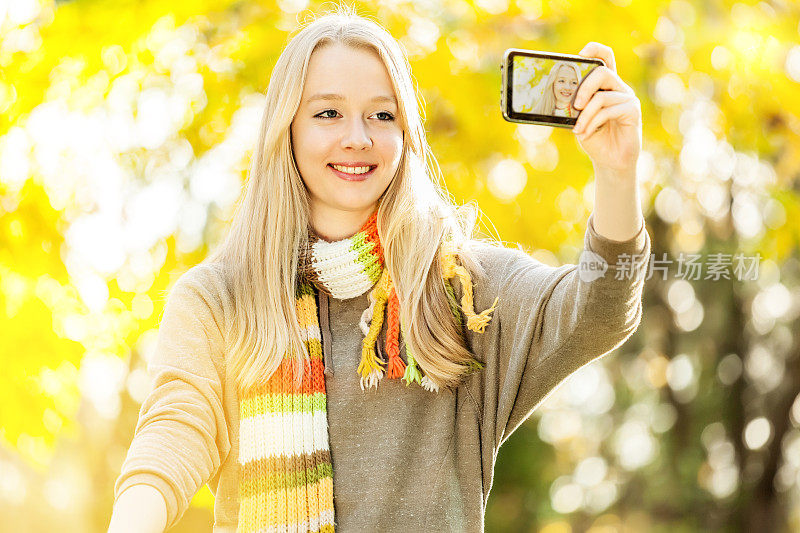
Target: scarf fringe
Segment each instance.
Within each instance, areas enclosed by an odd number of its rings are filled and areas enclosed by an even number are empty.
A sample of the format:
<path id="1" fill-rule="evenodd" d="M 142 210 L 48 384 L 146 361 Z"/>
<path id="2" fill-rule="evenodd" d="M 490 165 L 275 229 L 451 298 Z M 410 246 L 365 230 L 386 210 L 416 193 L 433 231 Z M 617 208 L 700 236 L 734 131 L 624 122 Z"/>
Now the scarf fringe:
<path id="1" fill-rule="evenodd" d="M 467 318 L 467 325 L 468 329 L 482 334 L 486 326 L 491 319 L 490 315 L 495 309 L 500 298 L 496 297 L 491 307 L 483 311 L 479 314 L 475 314 L 473 299 L 473 286 L 471 278 L 466 268 L 456 262 L 455 257 L 456 253 L 450 240 L 443 243 L 442 258 L 442 269 L 443 277 L 447 280 L 458 278 L 461 284 L 463 295 L 461 301 L 461 308 Z"/>
<path id="2" fill-rule="evenodd" d="M 399 334 L 402 329 L 399 318 L 399 302 L 393 282 L 388 272 L 385 267 L 379 280 L 369 295 L 370 306 L 362 315 L 360 325 L 362 331 L 365 335 L 362 348 L 362 357 L 358 369 L 361 379 L 361 389 L 376 387 L 385 374 L 391 379 L 401 378 L 408 385 L 414 381 L 427 390 L 438 393 L 439 386 L 421 371 L 406 342 L 406 364 L 402 360 L 399 353 Z M 460 327 L 464 324 L 461 313 L 466 317 L 466 328 L 479 333 L 483 333 L 500 299 L 496 297 L 491 307 L 479 313 L 475 313 L 472 280 L 466 268 L 457 263 L 455 250 L 451 241 L 445 241 L 442 245 L 441 265 L 443 278 L 452 314 Z M 387 355 L 386 368 L 375 352 L 375 347 L 384 319 L 384 309 L 386 309 L 387 325 L 385 346 Z M 450 280 L 457 278 L 461 284 L 463 295 L 459 306 Z M 483 368 L 482 364 L 471 359 L 466 364 L 469 368 L 469 373 Z M 367 321 L 371 316 L 371 321 L 368 326 Z"/>
<path id="3" fill-rule="evenodd" d="M 416 382 L 417 384 L 422 385 L 421 381 L 422 375 L 412 354 L 410 350 L 406 344 L 406 352 L 408 363 L 406 370 L 402 379 L 406 384 L 406 386 L 410 385 L 412 382 Z"/>
<path id="4" fill-rule="evenodd" d="M 388 357 L 388 366 L 387 375 L 389 379 L 400 379 L 404 374 L 406 369 L 406 365 L 400 356 L 399 351 L 399 300 L 395 288 L 391 287 L 387 312 L 388 317 L 386 338 L 385 343 L 386 352 Z"/>

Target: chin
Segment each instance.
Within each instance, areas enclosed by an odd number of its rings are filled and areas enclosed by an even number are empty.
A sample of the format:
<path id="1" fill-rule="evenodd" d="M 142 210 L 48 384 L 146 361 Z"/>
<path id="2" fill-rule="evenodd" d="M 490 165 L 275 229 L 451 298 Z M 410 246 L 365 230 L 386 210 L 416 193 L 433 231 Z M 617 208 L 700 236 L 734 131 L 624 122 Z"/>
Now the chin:
<path id="1" fill-rule="evenodd" d="M 330 195 L 327 199 L 332 201 L 327 202 L 332 208 L 344 211 L 362 211 L 368 209 L 378 201 L 379 196 L 372 197 L 372 195 L 366 196 L 363 195 L 353 196 Z"/>

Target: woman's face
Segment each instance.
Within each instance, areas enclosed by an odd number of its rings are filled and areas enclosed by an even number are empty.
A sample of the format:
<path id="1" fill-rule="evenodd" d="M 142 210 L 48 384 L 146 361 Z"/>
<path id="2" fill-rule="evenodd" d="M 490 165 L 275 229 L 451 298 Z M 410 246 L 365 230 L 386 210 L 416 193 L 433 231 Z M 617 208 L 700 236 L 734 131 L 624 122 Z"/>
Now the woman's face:
<path id="1" fill-rule="evenodd" d="M 306 80 L 300 105 L 291 125 L 292 147 L 297 166 L 308 192 L 312 221 L 333 221 L 351 218 L 365 218 L 376 209 L 378 200 L 389 185 L 398 167 L 402 151 L 404 134 L 398 115 L 399 109 L 388 72 L 376 53 L 339 44 L 333 44 L 317 48 L 310 57 Z M 343 169 L 357 174 L 336 171 L 334 165 Z"/>
<path id="2" fill-rule="evenodd" d="M 565 66 L 560 66 L 553 89 L 556 100 L 559 107 L 563 107 L 571 101 L 573 95 L 577 89 L 578 84 L 578 80 L 573 69 Z"/>

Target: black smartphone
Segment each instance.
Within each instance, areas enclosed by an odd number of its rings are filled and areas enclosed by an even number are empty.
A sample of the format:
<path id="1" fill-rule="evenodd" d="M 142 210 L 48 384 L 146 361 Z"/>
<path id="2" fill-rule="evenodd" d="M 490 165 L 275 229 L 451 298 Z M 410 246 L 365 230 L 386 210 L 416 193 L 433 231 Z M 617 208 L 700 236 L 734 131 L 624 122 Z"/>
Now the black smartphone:
<path id="1" fill-rule="evenodd" d="M 573 107 L 576 94 L 582 82 L 594 68 L 606 65 L 601 59 L 558 53 L 510 48 L 505 51 L 502 65 L 501 107 L 504 120 L 511 122 L 545 125 L 572 129 L 580 112 Z"/>

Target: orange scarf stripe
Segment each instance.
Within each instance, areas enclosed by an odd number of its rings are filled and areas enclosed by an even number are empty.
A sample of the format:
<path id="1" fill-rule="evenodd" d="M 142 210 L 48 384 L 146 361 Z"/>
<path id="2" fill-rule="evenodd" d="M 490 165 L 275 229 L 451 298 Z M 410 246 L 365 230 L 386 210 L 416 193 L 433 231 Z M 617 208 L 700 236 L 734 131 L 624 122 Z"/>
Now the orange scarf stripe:
<path id="1" fill-rule="evenodd" d="M 371 253 L 378 257 L 380 265 L 384 267 L 384 258 L 383 249 L 379 237 L 377 227 L 377 211 L 375 211 L 365 224 L 362 230 L 365 234 L 364 238 L 366 242 L 374 243 Z"/>

